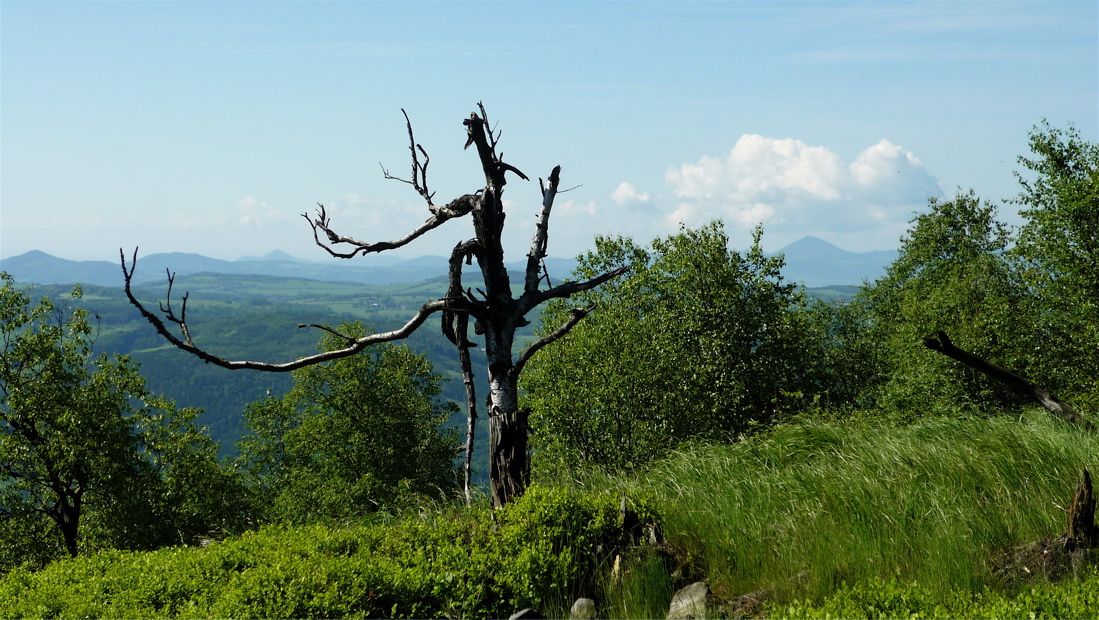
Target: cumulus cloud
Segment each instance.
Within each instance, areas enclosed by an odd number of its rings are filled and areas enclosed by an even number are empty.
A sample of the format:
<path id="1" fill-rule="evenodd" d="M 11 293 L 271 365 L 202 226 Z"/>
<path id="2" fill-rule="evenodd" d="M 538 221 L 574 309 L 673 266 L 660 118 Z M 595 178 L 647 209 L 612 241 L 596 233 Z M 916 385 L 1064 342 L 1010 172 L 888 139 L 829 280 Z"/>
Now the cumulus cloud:
<path id="1" fill-rule="evenodd" d="M 908 221 L 912 211 L 925 205 L 928 197 L 941 195 L 937 181 L 914 154 L 884 139 L 860 153 L 852 163 L 845 163 L 840 156 L 825 147 L 811 146 L 794 139 L 772 139 L 757 135 L 743 135 L 726 157 L 708 158 L 667 170 L 666 179 L 676 198 L 675 210 L 668 216 L 668 224 L 682 222 L 693 227 L 715 218 L 724 219 L 728 224 L 749 227 L 761 222 L 770 230 L 787 230 L 811 235 L 825 230 L 838 233 L 876 230 Z"/>
<path id="2" fill-rule="evenodd" d="M 623 182 L 612 192 L 611 197 L 615 204 L 622 206 L 631 206 L 636 204 L 649 202 L 651 196 L 647 193 L 639 193 L 629 182 Z"/>

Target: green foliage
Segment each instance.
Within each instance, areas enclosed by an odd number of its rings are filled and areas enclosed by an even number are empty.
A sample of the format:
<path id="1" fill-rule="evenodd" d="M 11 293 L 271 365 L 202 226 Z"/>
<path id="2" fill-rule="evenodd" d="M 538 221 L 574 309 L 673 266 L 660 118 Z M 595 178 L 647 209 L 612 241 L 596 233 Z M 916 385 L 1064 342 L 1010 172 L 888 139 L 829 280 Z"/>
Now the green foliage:
<path id="1" fill-rule="evenodd" d="M 595 306 L 599 308 L 574 328 L 567 337 L 532 358 L 520 381 L 531 411 L 537 467 L 592 465 L 628 469 L 638 467 L 689 437 L 727 437 L 765 425 L 818 388 L 813 369 L 815 340 L 810 336 L 803 294 L 781 278 L 782 257 L 765 257 L 760 245 L 761 230 L 757 229 L 753 246 L 744 254 L 730 249 L 720 221 L 653 242 L 650 253 L 627 239 L 596 238 L 596 252 L 581 257 L 575 277 L 582 280 L 619 265 L 629 265 L 630 273 L 566 301 L 551 303 L 543 314 L 540 333 L 551 333 L 570 316 L 570 308 Z"/>
<path id="2" fill-rule="evenodd" d="M 99 555 L 58 562 L 39 572 L 15 571 L 0 581 L 0 617 L 326 617 L 416 618 L 435 617 L 506 617 L 521 607 L 556 608 L 596 587 L 595 571 L 603 566 L 595 561 L 622 541 L 617 515 L 620 496 L 534 487 L 492 519 L 487 509 L 433 511 L 392 521 L 337 529 L 318 526 L 272 526 L 202 548 L 175 548 L 146 553 L 105 552 Z M 642 506 L 637 508 L 643 517 L 649 514 Z"/>
<path id="3" fill-rule="evenodd" d="M 241 440 L 241 463 L 256 490 L 262 520 L 295 523 L 350 519 L 420 496 L 444 497 L 457 487 L 453 461 L 458 443 L 454 432 L 439 429 L 457 409 L 452 403 L 439 402 L 441 376 L 435 375 L 425 357 L 411 353 L 406 347 L 385 345 L 325 364 L 309 367 L 293 372 L 294 386 L 283 399 L 270 397 L 247 407 L 246 422 L 252 433 Z M 344 346 L 344 340 L 329 334 L 321 346 L 328 350 Z M 347 334 L 363 334 L 362 324 L 342 325 L 340 331 Z"/>
<path id="4" fill-rule="evenodd" d="M 1025 277 L 1035 296 L 1037 307 L 1031 329 L 1035 331 L 1033 353 L 1037 360 L 1037 378 L 1053 389 L 1079 395 L 1099 406 L 1099 358 L 1094 354 L 1099 348 L 1099 144 L 1083 141 L 1074 126 L 1062 131 L 1044 122 L 1030 133 L 1030 143 L 1034 158 L 1020 157 L 1019 162 L 1035 175 L 1031 180 L 1019 173 L 1022 192 L 1015 202 L 1023 208 L 1021 212 L 1026 221 L 1019 233 L 1015 255 L 1023 261 Z"/>
<path id="5" fill-rule="evenodd" d="M 923 347 L 923 338 L 944 330 L 958 346 L 1017 372 L 1027 372 L 1027 331 L 1032 327 L 1021 312 L 1028 307 L 1028 295 L 1006 253 L 1010 240 L 1008 228 L 995 219 L 996 208 L 970 193 L 960 193 L 948 201 L 930 200 L 930 212 L 917 216 L 903 241 L 898 258 L 890 267 L 886 276 L 864 289 L 855 305 L 867 314 L 865 337 L 876 343 L 874 358 L 882 383 L 872 394 L 883 408 L 911 415 L 997 409 L 1017 403 L 1019 397 L 997 381 Z"/>
<path id="6" fill-rule="evenodd" d="M 0 305 L 0 524 L 0 572 L 21 564 L 39 566 L 63 554 L 76 555 L 80 550 L 102 548 L 147 549 L 170 543 L 189 542 L 215 528 L 229 528 L 239 521 L 229 498 L 242 491 L 234 476 L 216 461 L 216 447 L 193 424 L 194 410 L 177 410 L 172 403 L 148 394 L 134 364 L 124 357 L 92 356 L 92 327 L 84 310 L 68 311 L 47 297 L 32 305 L 26 293 L 17 289 L 8 274 L 1 274 Z M 211 491 L 223 491 L 228 495 L 202 496 Z M 79 287 L 72 292 L 75 299 L 82 295 Z"/>

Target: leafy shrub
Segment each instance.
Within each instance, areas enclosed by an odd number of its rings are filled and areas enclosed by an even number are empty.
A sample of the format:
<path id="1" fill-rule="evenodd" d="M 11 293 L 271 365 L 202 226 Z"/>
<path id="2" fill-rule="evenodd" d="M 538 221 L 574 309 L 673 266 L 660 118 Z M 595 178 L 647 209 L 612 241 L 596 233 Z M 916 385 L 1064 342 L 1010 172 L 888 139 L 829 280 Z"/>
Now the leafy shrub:
<path id="1" fill-rule="evenodd" d="M 318 526 L 272 526 L 202 548 L 174 548 L 145 553 L 111 551 L 93 556 L 57 562 L 39 572 L 16 570 L 0 581 L 0 617 L 475 617 L 504 617 L 525 606 L 543 609 L 597 588 L 596 573 L 611 550 L 623 542 L 618 512 L 621 496 L 615 493 L 581 493 L 565 489 L 534 486 L 518 501 L 496 513 L 495 524 L 487 509 L 443 510 L 382 523 L 335 529 Z M 652 518 L 650 509 L 634 506 L 643 518 Z"/>

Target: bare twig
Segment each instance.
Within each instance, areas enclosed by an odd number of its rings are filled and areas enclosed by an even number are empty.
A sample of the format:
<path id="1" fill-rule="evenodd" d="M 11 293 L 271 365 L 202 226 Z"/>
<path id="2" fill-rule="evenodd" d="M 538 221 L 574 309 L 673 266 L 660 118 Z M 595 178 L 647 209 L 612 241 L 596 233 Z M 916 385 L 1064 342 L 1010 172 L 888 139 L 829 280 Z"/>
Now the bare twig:
<path id="1" fill-rule="evenodd" d="M 313 327 L 325 331 L 334 335 L 337 337 L 349 342 L 355 342 L 355 337 L 342 333 L 326 325 L 310 323 L 311 324 L 299 324 L 298 328 Z"/>
<path id="2" fill-rule="evenodd" d="M 174 285 L 175 274 L 166 268 L 168 284 L 165 302 L 159 304 L 160 309 L 168 320 L 179 325 L 185 340 L 188 344 L 193 345 L 193 344 L 186 321 L 187 302 L 189 298 L 189 292 L 186 292 L 182 298 L 182 303 L 179 318 L 174 314 L 172 309 L 171 302 L 172 289 Z M 135 247 L 134 265 L 136 268 L 136 249 Z"/>
<path id="3" fill-rule="evenodd" d="M 415 142 L 411 123 L 406 111 L 402 107 L 402 112 L 406 119 L 406 126 L 408 131 L 412 164 L 412 177 L 410 181 L 390 175 L 387 169 L 382 167 L 384 178 L 391 180 L 396 180 L 413 186 L 416 190 L 426 201 L 430 210 L 434 213 L 435 209 L 432 200 L 434 193 L 429 191 L 427 180 L 427 168 L 431 159 L 424 148 Z M 419 162 L 417 151 L 424 156 L 423 164 Z"/>

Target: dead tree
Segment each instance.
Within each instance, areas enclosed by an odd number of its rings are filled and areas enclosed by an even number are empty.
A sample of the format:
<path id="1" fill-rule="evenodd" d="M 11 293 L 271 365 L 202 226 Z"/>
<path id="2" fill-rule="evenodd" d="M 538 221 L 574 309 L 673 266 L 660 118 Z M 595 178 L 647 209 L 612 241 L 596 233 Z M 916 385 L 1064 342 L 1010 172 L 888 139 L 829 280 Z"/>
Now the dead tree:
<path id="1" fill-rule="evenodd" d="M 981 372 L 990 377 L 1014 387 L 1040 404 L 1051 413 L 1080 428 L 1093 431 L 1094 426 L 1068 405 L 1051 393 L 1028 380 L 1014 373 L 965 350 L 958 348 L 943 331 L 937 331 L 937 337 L 925 337 L 923 343 L 925 347 L 943 354 Z"/>
<path id="2" fill-rule="evenodd" d="M 529 180 L 519 169 L 503 161 L 498 148 L 499 133 L 490 128 L 484 106 L 464 121 L 467 134 L 466 148 L 475 146 L 484 173 L 485 187 L 441 205 L 435 204 L 428 183 L 427 171 L 430 159 L 425 149 L 415 141 L 410 120 L 405 112 L 412 162 L 410 179 L 400 179 L 383 170 L 385 178 L 409 183 L 426 202 L 431 217 L 404 237 L 391 241 L 368 242 L 337 233 L 323 204 L 313 217 L 303 214 L 312 227 L 316 243 L 333 256 L 346 259 L 401 247 L 450 220 L 471 215 L 476 236 L 454 247 L 449 264 L 449 286 L 446 296 L 424 303 L 418 312 L 400 329 L 355 338 L 319 324 L 298 325 L 322 329 L 345 339 L 346 347 L 281 363 L 226 360 L 195 345 L 186 321 L 186 293 L 176 312 L 171 297 L 174 274 L 169 273 L 167 299 L 159 308 L 163 318 L 145 308 L 132 294 L 131 282 L 136 266 L 137 250 L 129 267 L 120 251 L 127 298 L 164 338 L 175 346 L 223 368 L 283 372 L 360 353 L 369 345 L 406 338 L 435 313 L 442 313 L 442 333 L 461 350 L 471 345 L 466 332 L 469 317 L 474 318 L 474 331 L 485 338 L 489 392 L 487 397 L 490 426 L 490 486 L 494 505 L 501 506 L 520 496 L 529 482 L 528 418 L 518 405 L 517 379 L 526 362 L 541 348 L 563 336 L 593 308 L 578 308 L 561 328 L 531 344 L 517 359 L 511 352 L 516 330 L 528 324 L 527 314 L 546 301 L 589 290 L 625 272 L 625 267 L 609 271 L 589 280 L 542 287 L 549 221 L 560 180 L 560 166 L 555 167 L 544 182 L 540 179 L 542 202 L 526 264 L 522 293 L 514 297 L 501 243 L 505 216 L 502 197 L 507 173 Z M 474 290 L 462 286 L 463 267 L 476 259 L 485 288 Z M 178 336 L 165 322 L 177 325 Z M 349 249 L 338 252 L 333 246 Z M 470 435 L 466 449 L 472 448 Z"/>

